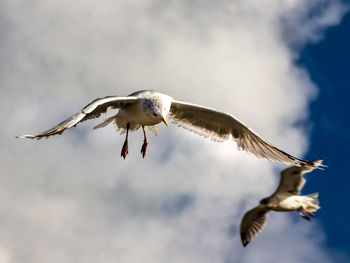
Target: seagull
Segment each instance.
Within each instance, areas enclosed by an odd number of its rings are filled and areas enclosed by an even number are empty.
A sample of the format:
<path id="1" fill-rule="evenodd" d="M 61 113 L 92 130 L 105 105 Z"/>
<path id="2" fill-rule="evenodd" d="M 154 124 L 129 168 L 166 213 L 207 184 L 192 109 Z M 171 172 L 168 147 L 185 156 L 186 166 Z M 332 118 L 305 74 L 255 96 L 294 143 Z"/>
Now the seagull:
<path id="1" fill-rule="evenodd" d="M 121 152 L 121 156 L 125 159 L 128 153 L 128 137 L 129 131 L 134 131 L 142 127 L 144 139 L 141 149 L 142 157 L 145 157 L 147 149 L 148 142 L 145 129 L 146 125 L 156 136 L 158 134 L 156 125 L 162 122 L 169 127 L 166 117 L 169 115 L 172 120 L 175 124 L 205 137 L 208 137 L 215 141 L 225 141 L 231 136 L 237 144 L 238 149 L 246 151 L 255 155 L 259 158 L 265 158 L 271 161 L 278 161 L 287 164 L 299 165 L 306 164 L 313 166 L 316 165 L 311 162 L 299 159 L 279 149 L 264 139 L 238 119 L 232 115 L 209 108 L 189 103 L 176 100 L 169 96 L 159 92 L 148 90 L 142 90 L 133 93 L 125 97 L 117 96 L 109 96 L 96 99 L 90 103 L 81 110 L 66 120 L 46 131 L 36 135 L 29 135 L 15 136 L 19 138 L 39 139 L 59 134 L 67 129 L 75 126 L 79 123 L 89 119 L 98 118 L 102 113 L 106 113 L 108 108 L 119 109 L 117 114 L 104 120 L 104 121 L 93 128 L 103 128 L 110 123 L 114 123 L 117 129 L 121 134 L 126 132 L 126 137 Z"/>
<path id="2" fill-rule="evenodd" d="M 278 187 L 272 195 L 261 200 L 259 205 L 245 213 L 241 221 L 240 230 L 241 240 L 244 247 L 256 236 L 260 233 L 266 222 L 267 218 L 267 214 L 271 211 L 286 212 L 293 211 L 297 211 L 302 218 L 311 222 L 311 218 L 306 215 L 314 217 L 313 213 L 319 209 L 318 197 L 318 193 L 301 196 L 300 192 L 306 181 L 303 177 L 304 173 L 310 172 L 316 168 L 308 165 L 303 165 L 301 166 L 293 166 L 283 170 L 280 175 L 280 182 Z M 321 165 L 323 159 L 318 159 L 313 161 L 314 164 Z"/>

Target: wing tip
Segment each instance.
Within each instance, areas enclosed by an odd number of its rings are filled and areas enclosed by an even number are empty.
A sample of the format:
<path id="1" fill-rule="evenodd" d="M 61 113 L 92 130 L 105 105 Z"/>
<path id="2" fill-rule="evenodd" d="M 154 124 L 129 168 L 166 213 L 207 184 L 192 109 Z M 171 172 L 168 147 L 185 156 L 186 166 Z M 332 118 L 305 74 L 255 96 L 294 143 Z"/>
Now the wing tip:
<path id="1" fill-rule="evenodd" d="M 240 233 L 240 234 L 243 247 L 246 247 L 250 242 L 251 241 L 246 238 L 247 237 L 245 233 L 243 232 Z"/>
<path id="2" fill-rule="evenodd" d="M 27 134 L 23 135 L 15 136 L 15 138 L 23 139 L 26 138 L 30 139 L 34 139 L 38 136 L 30 135 L 25 135 Z"/>
<path id="3" fill-rule="evenodd" d="M 329 166 L 322 164 L 322 163 L 324 159 L 325 158 L 321 158 L 311 161 L 304 161 L 306 162 L 302 163 L 302 166 L 306 168 L 306 170 L 310 170 L 310 171 L 314 169 L 318 169 L 323 170 Z"/>

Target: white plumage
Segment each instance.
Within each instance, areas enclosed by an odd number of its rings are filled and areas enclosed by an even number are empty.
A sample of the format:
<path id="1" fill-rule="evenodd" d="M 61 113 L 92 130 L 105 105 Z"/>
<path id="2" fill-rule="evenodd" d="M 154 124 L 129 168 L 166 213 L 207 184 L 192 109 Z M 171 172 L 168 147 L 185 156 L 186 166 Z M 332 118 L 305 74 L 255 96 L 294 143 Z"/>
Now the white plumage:
<path id="1" fill-rule="evenodd" d="M 305 165 L 301 166 L 294 166 L 286 169 L 281 172 L 279 185 L 273 194 L 261 200 L 259 205 L 249 211 L 243 216 L 240 227 L 241 238 L 243 246 L 246 246 L 254 237 L 260 233 L 266 222 L 268 212 L 273 211 L 283 212 L 294 211 L 298 211 L 301 217 L 307 220 L 312 221 L 307 215 L 314 216 L 313 212 L 319 210 L 318 193 L 314 193 L 309 195 L 300 196 L 300 191 L 305 183 L 306 181 L 303 177 L 304 173 L 311 171 L 316 168 Z M 312 162 L 316 165 L 321 165 L 323 159 L 318 159 Z"/>
<path id="2" fill-rule="evenodd" d="M 74 126 L 83 121 L 94 118 L 98 118 L 101 114 L 106 112 L 108 108 L 119 109 L 117 114 L 105 120 L 94 128 L 101 128 L 111 123 L 115 123 L 118 131 L 125 132 L 132 131 L 143 128 L 145 138 L 143 148 L 144 148 L 143 157 L 145 154 L 146 148 L 148 143 L 144 127 L 148 125 L 154 134 L 157 134 L 156 125 L 163 121 L 167 125 L 166 117 L 169 116 L 177 125 L 187 129 L 205 137 L 218 141 L 225 141 L 231 136 L 236 143 L 239 149 L 252 153 L 260 158 L 265 158 L 272 161 L 279 161 L 283 163 L 297 165 L 306 164 L 312 166 L 316 164 L 295 157 L 279 149 L 261 137 L 237 118 L 232 115 L 214 110 L 214 109 L 175 100 L 169 96 L 155 91 L 138 91 L 126 97 L 110 96 L 94 100 L 80 111 L 51 129 L 36 135 L 26 135 L 18 136 L 18 138 L 23 138 L 38 139 L 62 133 L 65 130 Z M 127 152 L 127 137 L 121 154 L 125 158 Z"/>

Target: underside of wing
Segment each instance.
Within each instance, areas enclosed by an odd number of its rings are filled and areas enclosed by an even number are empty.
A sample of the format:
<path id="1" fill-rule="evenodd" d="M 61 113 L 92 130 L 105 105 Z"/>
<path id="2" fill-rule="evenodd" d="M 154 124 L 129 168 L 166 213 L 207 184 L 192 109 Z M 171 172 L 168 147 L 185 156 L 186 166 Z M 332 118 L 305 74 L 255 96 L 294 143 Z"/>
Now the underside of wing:
<path id="1" fill-rule="evenodd" d="M 271 161 L 279 161 L 288 164 L 300 165 L 310 163 L 308 162 L 297 158 L 279 149 L 268 142 L 235 117 L 231 115 L 208 108 L 188 103 L 177 101 L 172 101 L 170 112 L 170 118 L 180 126 L 204 136 L 217 141 L 225 141 L 231 135 L 237 144 L 238 149 L 252 153 L 260 158 L 265 158 Z"/>
<path id="2" fill-rule="evenodd" d="M 282 193 L 287 192 L 292 194 L 299 195 L 301 190 L 304 185 L 306 181 L 303 177 L 302 172 L 302 167 L 298 167 L 294 166 L 283 170 L 280 175 L 280 182 L 278 187 L 275 192 L 276 193 Z"/>
<path id="3" fill-rule="evenodd" d="M 75 126 L 79 123 L 89 119 L 98 118 L 101 114 L 106 112 L 109 107 L 116 108 L 120 108 L 127 104 L 134 103 L 138 102 L 138 98 L 134 97 L 126 97 L 110 96 L 106 96 L 108 97 L 100 98 L 96 99 L 86 106 L 80 111 L 75 114 L 66 120 L 60 123 L 54 127 L 44 132 L 37 135 L 28 135 L 16 136 L 19 138 L 42 139 L 41 138 L 50 136 L 60 134 L 67 129 Z"/>
<path id="4" fill-rule="evenodd" d="M 247 212 L 246 213 L 242 219 L 240 227 L 240 231 L 241 239 L 243 246 L 246 246 L 253 238 L 259 234 L 266 223 L 269 210 L 259 205 L 259 206 L 256 207 L 252 209 Z"/>
<path id="5" fill-rule="evenodd" d="M 242 128 L 240 127 L 237 129 L 237 123 L 232 127 L 232 116 L 212 109 L 184 102 L 177 101 L 173 101 L 171 105 L 170 113 L 170 118 L 179 126 L 187 129 L 207 138 L 217 141 L 224 141 L 228 139 L 232 133 L 233 130 L 235 130 L 237 137 L 242 137 Z"/>

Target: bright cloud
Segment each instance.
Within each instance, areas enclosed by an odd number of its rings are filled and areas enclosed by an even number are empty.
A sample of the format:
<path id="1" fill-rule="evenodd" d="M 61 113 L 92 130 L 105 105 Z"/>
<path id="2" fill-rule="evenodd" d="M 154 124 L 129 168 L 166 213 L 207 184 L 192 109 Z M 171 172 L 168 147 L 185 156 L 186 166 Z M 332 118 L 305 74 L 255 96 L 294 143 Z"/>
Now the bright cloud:
<path id="1" fill-rule="evenodd" d="M 0 258 L 7 262 L 222 262 L 308 262 L 331 262 L 323 243 L 324 237 L 319 223 L 309 224 L 290 215 L 272 215 L 266 229 L 245 249 L 241 247 L 238 231 L 240 220 L 245 211 L 271 192 L 278 182 L 278 172 L 282 167 L 237 151 L 232 141 L 221 144 L 209 141 L 179 128 L 160 127 L 160 136 L 150 138 L 148 155 L 143 161 L 140 152 L 142 137 L 140 130 L 130 136 L 130 154 L 124 162 L 119 156 L 124 137 L 115 134 L 113 127 L 92 131 L 94 121 L 84 123 L 60 136 L 40 141 L 14 140 L 14 135 L 45 130 L 74 113 L 95 98 L 107 95 L 126 95 L 138 89 L 154 89 L 165 92 L 177 99 L 201 104 L 234 114 L 270 141 L 298 157 L 308 150 L 308 134 L 306 129 L 294 126 L 296 122 L 307 122 L 309 102 L 317 96 L 317 89 L 310 80 L 307 73 L 293 63 L 299 46 L 320 39 L 324 29 L 340 22 L 344 8 L 339 1 L 326 2 L 322 0 L 304 1 L 158 1 L 154 0 L 132 1 L 35 1 L 27 2 L 12 0 L 6 2 L 0 11 L 1 57 L 0 87 L 3 109 L 0 114 L 6 125 L 1 138 L 0 215 Z"/>

